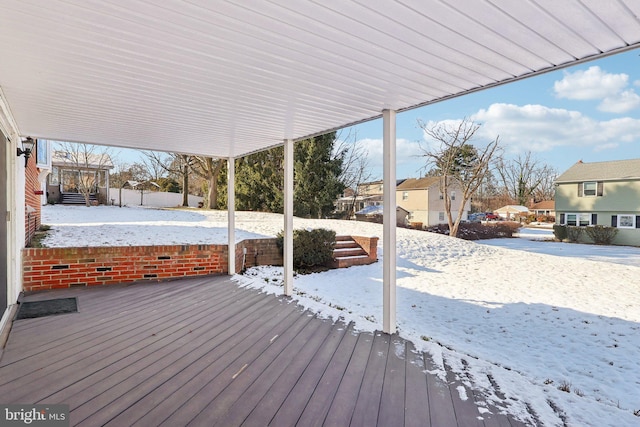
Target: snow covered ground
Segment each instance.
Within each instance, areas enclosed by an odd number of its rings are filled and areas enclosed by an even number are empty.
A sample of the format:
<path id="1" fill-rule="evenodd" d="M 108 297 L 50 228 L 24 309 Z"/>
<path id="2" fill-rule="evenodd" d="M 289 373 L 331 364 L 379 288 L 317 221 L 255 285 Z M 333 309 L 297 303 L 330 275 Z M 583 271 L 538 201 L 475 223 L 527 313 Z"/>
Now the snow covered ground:
<path id="1" fill-rule="evenodd" d="M 461 379 L 488 394 L 488 400 L 500 401 L 489 379 L 489 375 L 504 394 L 518 399 L 503 402 L 513 414 L 534 423 L 526 408 L 527 404 L 537 414 L 538 422 L 550 426 L 640 426 L 640 248 L 570 244 L 544 241 L 552 235 L 549 230 L 523 230 L 518 238 L 471 242 L 415 230 L 397 229 L 397 314 L 399 333 L 417 346 L 465 375 Z M 48 246 L 80 246 L 227 243 L 226 212 L 195 210 L 161 210 L 138 208 L 56 206 L 43 206 L 43 223 L 52 226 L 52 232 L 44 242 Z M 353 321 L 359 329 L 374 330 L 382 328 L 382 263 L 301 276 L 295 278 L 296 298 L 300 304 L 325 316 Z M 283 228 L 283 215 L 238 211 L 236 218 L 236 238 L 273 236 Z M 382 236 L 381 224 L 330 220 L 308 220 L 295 218 L 295 228 L 330 228 L 341 234 Z M 241 284 L 281 294 L 282 267 L 257 267 L 236 278 Z M 379 258 L 384 257 L 380 241 Z"/>

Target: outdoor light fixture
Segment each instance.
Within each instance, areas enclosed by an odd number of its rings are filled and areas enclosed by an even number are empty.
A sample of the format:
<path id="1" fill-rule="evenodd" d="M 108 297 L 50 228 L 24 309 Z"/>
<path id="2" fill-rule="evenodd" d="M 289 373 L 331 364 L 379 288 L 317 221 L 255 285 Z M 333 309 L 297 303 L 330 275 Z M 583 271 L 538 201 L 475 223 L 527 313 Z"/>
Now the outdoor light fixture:
<path id="1" fill-rule="evenodd" d="M 35 141 L 30 137 L 27 137 L 26 139 L 22 141 L 22 144 L 23 148 L 18 147 L 17 150 L 17 156 L 19 156 L 23 154 L 25 155 L 25 168 L 26 168 L 28 164 L 28 160 L 31 155 L 35 145 Z"/>

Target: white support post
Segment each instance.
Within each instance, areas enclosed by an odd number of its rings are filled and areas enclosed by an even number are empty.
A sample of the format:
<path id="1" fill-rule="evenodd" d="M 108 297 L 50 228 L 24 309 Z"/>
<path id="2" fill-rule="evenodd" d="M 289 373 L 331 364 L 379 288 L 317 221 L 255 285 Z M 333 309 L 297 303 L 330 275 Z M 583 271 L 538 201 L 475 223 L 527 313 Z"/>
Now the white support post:
<path id="1" fill-rule="evenodd" d="M 392 110 L 383 110 L 383 156 L 384 160 L 383 173 L 383 332 L 390 334 L 396 333 L 396 112 Z"/>
<path id="2" fill-rule="evenodd" d="M 294 168 L 294 152 L 293 147 L 294 145 L 292 140 L 285 140 L 284 145 L 284 260 L 284 294 L 290 297 L 293 293 L 293 218 Z"/>
<path id="3" fill-rule="evenodd" d="M 231 157 L 227 159 L 228 181 L 227 188 L 228 200 L 227 198 L 228 221 L 228 274 L 233 276 L 236 272 L 236 260 L 235 256 L 236 252 L 235 235 L 235 159 Z"/>

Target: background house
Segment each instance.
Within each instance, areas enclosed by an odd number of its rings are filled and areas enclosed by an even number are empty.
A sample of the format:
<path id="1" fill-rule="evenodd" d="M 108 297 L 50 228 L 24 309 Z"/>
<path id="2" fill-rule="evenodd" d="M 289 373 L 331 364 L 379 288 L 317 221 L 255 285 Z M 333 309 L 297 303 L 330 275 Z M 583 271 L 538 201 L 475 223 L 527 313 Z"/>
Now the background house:
<path id="1" fill-rule="evenodd" d="M 84 204 L 85 200 L 81 193 L 82 186 L 86 186 L 89 190 L 91 201 L 104 204 L 108 202 L 109 172 L 114 166 L 108 154 L 91 154 L 79 152 L 72 153 L 64 151 L 54 151 L 51 160 L 52 168 L 47 187 L 49 203 Z"/>
<path id="2" fill-rule="evenodd" d="M 556 223 L 571 226 L 580 226 L 601 225 L 617 227 L 619 231 L 614 241 L 615 244 L 632 245 L 640 246 L 640 159 L 588 163 L 578 162 L 558 177 L 556 181 L 555 207 L 556 211 Z"/>
<path id="3" fill-rule="evenodd" d="M 357 213 L 359 211 L 371 206 L 381 206 L 383 199 L 383 181 L 379 180 L 377 181 L 367 182 L 358 184 L 355 192 L 351 189 L 347 189 L 341 198 L 337 199 L 335 203 L 335 210 L 337 214 Z M 400 185 L 406 179 L 396 180 L 396 186 Z"/>
<path id="4" fill-rule="evenodd" d="M 497 214 L 500 218 L 507 220 L 518 220 L 520 216 L 524 216 L 528 215 L 529 211 L 527 207 L 520 205 L 507 205 L 493 211 L 493 213 Z"/>
<path id="5" fill-rule="evenodd" d="M 529 208 L 529 212 L 537 217 L 541 216 L 552 217 L 556 217 L 555 208 L 555 200 L 546 200 L 535 203 Z"/>
<path id="6" fill-rule="evenodd" d="M 425 226 L 430 226 L 440 224 L 447 223 L 444 199 L 443 195 L 440 191 L 440 183 L 441 177 L 427 177 L 418 179 L 412 178 L 405 180 L 396 187 L 396 204 L 409 212 L 409 223 L 421 223 Z M 462 191 L 458 186 L 452 185 L 450 189 L 450 195 L 452 203 L 451 209 L 454 220 L 456 219 L 458 210 L 462 203 L 461 199 Z M 470 201 L 467 201 L 464 208 L 462 220 L 466 220 L 470 209 Z"/>

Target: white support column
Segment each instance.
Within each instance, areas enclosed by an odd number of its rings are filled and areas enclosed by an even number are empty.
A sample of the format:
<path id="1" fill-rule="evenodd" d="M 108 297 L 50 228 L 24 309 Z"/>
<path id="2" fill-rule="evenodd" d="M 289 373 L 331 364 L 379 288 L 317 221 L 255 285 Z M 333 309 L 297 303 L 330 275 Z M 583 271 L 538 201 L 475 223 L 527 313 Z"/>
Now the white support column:
<path id="1" fill-rule="evenodd" d="M 294 145 L 292 140 L 285 140 L 284 145 L 284 260 L 284 295 L 291 296 L 293 292 L 293 201 L 294 185 L 293 181 L 294 177 L 294 152 L 293 147 Z"/>
<path id="2" fill-rule="evenodd" d="M 383 155 L 384 159 L 383 174 L 383 331 L 389 334 L 396 333 L 396 112 L 392 110 L 383 110 Z"/>
<path id="3" fill-rule="evenodd" d="M 228 175 L 227 193 L 228 195 L 227 203 L 228 217 L 228 274 L 232 275 L 236 273 L 236 264 L 235 253 L 236 248 L 235 239 L 235 159 L 231 157 L 227 159 Z"/>

